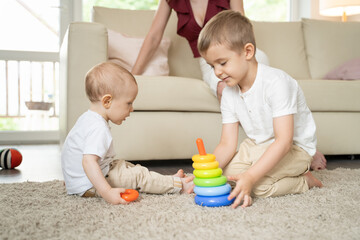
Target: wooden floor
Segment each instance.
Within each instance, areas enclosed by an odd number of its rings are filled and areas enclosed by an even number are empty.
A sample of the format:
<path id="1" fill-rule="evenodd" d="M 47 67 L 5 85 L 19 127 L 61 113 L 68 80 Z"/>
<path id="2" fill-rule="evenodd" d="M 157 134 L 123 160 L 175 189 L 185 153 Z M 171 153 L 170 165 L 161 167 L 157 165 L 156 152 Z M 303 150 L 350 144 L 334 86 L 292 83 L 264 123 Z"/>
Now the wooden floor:
<path id="1" fill-rule="evenodd" d="M 59 145 L 30 145 L 8 146 L 0 146 L 0 150 L 9 147 L 16 148 L 23 154 L 23 160 L 20 166 L 15 169 L 0 169 L 0 183 L 9 183 L 29 181 L 33 181 L 40 182 L 54 180 L 63 180 L 63 177 L 61 169 L 60 154 L 60 149 Z M 191 158 L 186 160 L 169 160 L 147 161 L 135 162 L 147 167 L 151 170 L 164 174 L 175 174 L 179 168 L 184 170 L 184 171 L 189 173 L 193 171 Z M 348 168 L 360 168 L 360 155 L 354 156 L 326 156 L 328 160 L 328 169 L 334 169 L 339 167 Z"/>

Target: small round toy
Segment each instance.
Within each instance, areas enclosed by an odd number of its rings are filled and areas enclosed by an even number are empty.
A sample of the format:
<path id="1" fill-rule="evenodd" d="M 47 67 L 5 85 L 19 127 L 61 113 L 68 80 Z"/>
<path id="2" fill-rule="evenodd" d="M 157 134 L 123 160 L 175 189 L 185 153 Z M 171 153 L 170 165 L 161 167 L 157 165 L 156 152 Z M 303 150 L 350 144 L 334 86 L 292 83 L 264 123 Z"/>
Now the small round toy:
<path id="1" fill-rule="evenodd" d="M 139 195 L 138 191 L 137 191 L 133 189 L 126 189 L 125 192 L 121 193 L 120 194 L 123 199 L 129 202 L 133 201 L 137 199 Z"/>
<path id="2" fill-rule="evenodd" d="M 4 169 L 12 169 L 20 165 L 22 161 L 22 156 L 20 152 L 16 149 L 12 148 L 8 148 L 6 149 L 0 150 L 0 167 Z"/>
<path id="3" fill-rule="evenodd" d="M 194 180 L 193 181 L 196 186 L 207 187 L 213 187 L 217 186 L 224 185 L 227 183 L 227 178 L 224 176 L 219 176 L 221 177 L 211 178 L 194 178 Z"/>
<path id="4" fill-rule="evenodd" d="M 229 193 L 228 195 L 214 196 L 209 197 L 197 195 L 195 197 L 195 203 L 201 206 L 212 207 L 216 207 L 227 206 L 233 203 L 233 202 L 235 198 L 231 199 L 233 200 L 228 200 Z"/>
<path id="5" fill-rule="evenodd" d="M 222 175 L 222 170 L 221 168 L 218 168 L 214 169 L 209 169 L 203 170 L 195 169 L 193 172 L 194 176 L 200 178 L 213 178 L 218 177 Z"/>
<path id="6" fill-rule="evenodd" d="M 196 195 L 205 196 L 218 196 L 228 194 L 231 192 L 231 188 L 230 184 L 225 184 L 225 185 L 214 187 L 202 187 L 196 186 L 194 187 L 194 191 Z"/>
<path id="7" fill-rule="evenodd" d="M 194 169 L 198 169 L 202 170 L 209 169 L 215 169 L 219 167 L 219 163 L 218 161 L 214 161 L 212 162 L 198 163 L 194 162 L 192 165 Z"/>

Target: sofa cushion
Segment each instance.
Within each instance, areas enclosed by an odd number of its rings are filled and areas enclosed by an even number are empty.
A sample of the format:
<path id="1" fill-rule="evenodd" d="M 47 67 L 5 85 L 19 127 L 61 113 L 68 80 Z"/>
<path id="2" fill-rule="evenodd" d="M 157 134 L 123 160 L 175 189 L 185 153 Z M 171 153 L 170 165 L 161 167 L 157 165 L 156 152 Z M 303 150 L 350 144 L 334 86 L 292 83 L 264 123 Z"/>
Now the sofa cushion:
<path id="1" fill-rule="evenodd" d="M 312 112 L 317 112 L 315 111 L 324 112 L 360 112 L 360 80 L 347 81 L 341 80 L 316 80 L 312 79 L 310 80 L 297 80 L 302 89 L 304 93 L 306 100 L 307 104 Z"/>
<path id="2" fill-rule="evenodd" d="M 131 71 L 135 63 L 138 56 L 140 50 L 144 41 L 144 38 L 134 37 L 127 36 L 112 30 L 108 28 L 108 54 L 109 60 L 115 62 L 129 71 Z M 150 60 L 143 72 L 142 75 L 151 76 L 165 76 L 169 75 L 168 56 L 168 50 L 171 43 L 170 39 L 165 37 L 161 41 L 153 56 Z"/>
<path id="3" fill-rule="evenodd" d="M 269 58 L 270 66 L 282 69 L 294 78 L 299 79 L 309 79 L 310 77 L 307 60 L 306 59 L 305 48 L 301 22 L 260 22 L 252 21 L 257 47 L 265 52 Z"/>
<path id="4" fill-rule="evenodd" d="M 138 95 L 134 103 L 134 111 L 180 111 L 189 112 L 193 111 L 208 112 L 221 112 L 217 98 L 212 93 L 207 84 L 203 81 L 198 79 L 178 77 L 160 76 L 135 76 L 137 81 L 139 90 Z"/>
<path id="5" fill-rule="evenodd" d="M 336 22 L 319 20 L 303 19 L 303 29 L 304 33 L 306 50 L 311 76 L 314 79 L 321 79 L 329 72 L 344 63 L 352 59 L 359 58 L 360 56 L 360 22 Z"/>
<path id="6" fill-rule="evenodd" d="M 92 20 L 95 22 L 103 24 L 107 28 L 134 37 L 145 37 L 152 23 L 155 12 L 154 10 L 136 10 L 120 9 L 100 7 L 93 7 Z M 171 39 L 171 45 L 168 54 L 168 59 L 171 76 L 180 76 L 184 77 L 197 78 L 201 79 L 201 72 L 198 60 L 194 58 L 188 42 L 182 37 L 178 36 L 176 32 L 177 26 L 177 18 L 176 13 L 173 12 L 170 17 L 169 21 L 163 35 Z"/>
<path id="7" fill-rule="evenodd" d="M 360 58 L 356 58 L 349 61 L 341 65 L 327 73 L 324 79 L 346 80 L 360 80 Z"/>

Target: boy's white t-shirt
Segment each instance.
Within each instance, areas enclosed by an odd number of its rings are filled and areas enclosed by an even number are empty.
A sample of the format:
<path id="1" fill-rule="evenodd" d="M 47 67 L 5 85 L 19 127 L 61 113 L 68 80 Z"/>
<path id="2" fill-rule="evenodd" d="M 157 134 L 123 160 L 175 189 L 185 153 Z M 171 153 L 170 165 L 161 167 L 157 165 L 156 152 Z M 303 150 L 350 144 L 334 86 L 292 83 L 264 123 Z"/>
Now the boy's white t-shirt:
<path id="1" fill-rule="evenodd" d="M 93 186 L 85 173 L 82 164 L 83 154 L 89 154 L 100 156 L 98 163 L 104 176 L 108 173 L 110 163 L 113 159 L 115 155 L 113 148 L 113 143 L 109 124 L 102 116 L 95 112 L 89 110 L 81 115 L 69 133 L 64 143 L 61 156 L 62 169 L 68 194 L 82 194 Z"/>
<path id="2" fill-rule="evenodd" d="M 294 116 L 294 132 L 293 143 L 307 151 L 312 157 L 316 151 L 316 126 L 310 110 L 307 106 L 304 95 L 300 87 L 296 81 L 283 71 L 259 63 L 256 78 L 250 89 L 244 93 L 241 92 L 239 86 L 230 87 L 226 86 L 223 92 L 221 102 L 222 124 L 240 122 L 247 136 L 258 144 L 274 141 L 273 118 L 293 114 Z"/>

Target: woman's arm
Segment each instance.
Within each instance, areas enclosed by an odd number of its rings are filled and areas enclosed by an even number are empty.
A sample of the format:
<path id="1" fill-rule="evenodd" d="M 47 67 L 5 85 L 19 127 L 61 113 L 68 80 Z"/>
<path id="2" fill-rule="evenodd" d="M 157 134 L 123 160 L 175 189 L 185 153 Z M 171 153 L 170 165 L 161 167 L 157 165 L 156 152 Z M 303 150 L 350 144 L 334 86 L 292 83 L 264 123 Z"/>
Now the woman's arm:
<path id="1" fill-rule="evenodd" d="M 243 0 L 230 0 L 230 9 L 235 11 L 239 11 L 243 16 L 244 14 L 244 9 Z"/>
<path id="2" fill-rule="evenodd" d="M 228 124 L 223 124 L 222 127 L 222 132 L 220 142 L 215 149 L 213 153 L 216 157 L 216 158 L 219 163 L 219 167 L 223 169 L 229 162 L 232 158 L 236 152 L 238 140 L 239 124 L 238 122 L 234 123 Z"/>
<path id="3" fill-rule="evenodd" d="M 131 73 L 135 75 L 140 75 L 143 73 L 146 66 L 153 56 L 158 47 L 160 43 L 162 38 L 171 13 L 171 9 L 166 0 L 160 0 L 158 8 L 156 12 L 151 26 L 149 31 L 146 36 L 136 61 L 132 69 Z"/>

